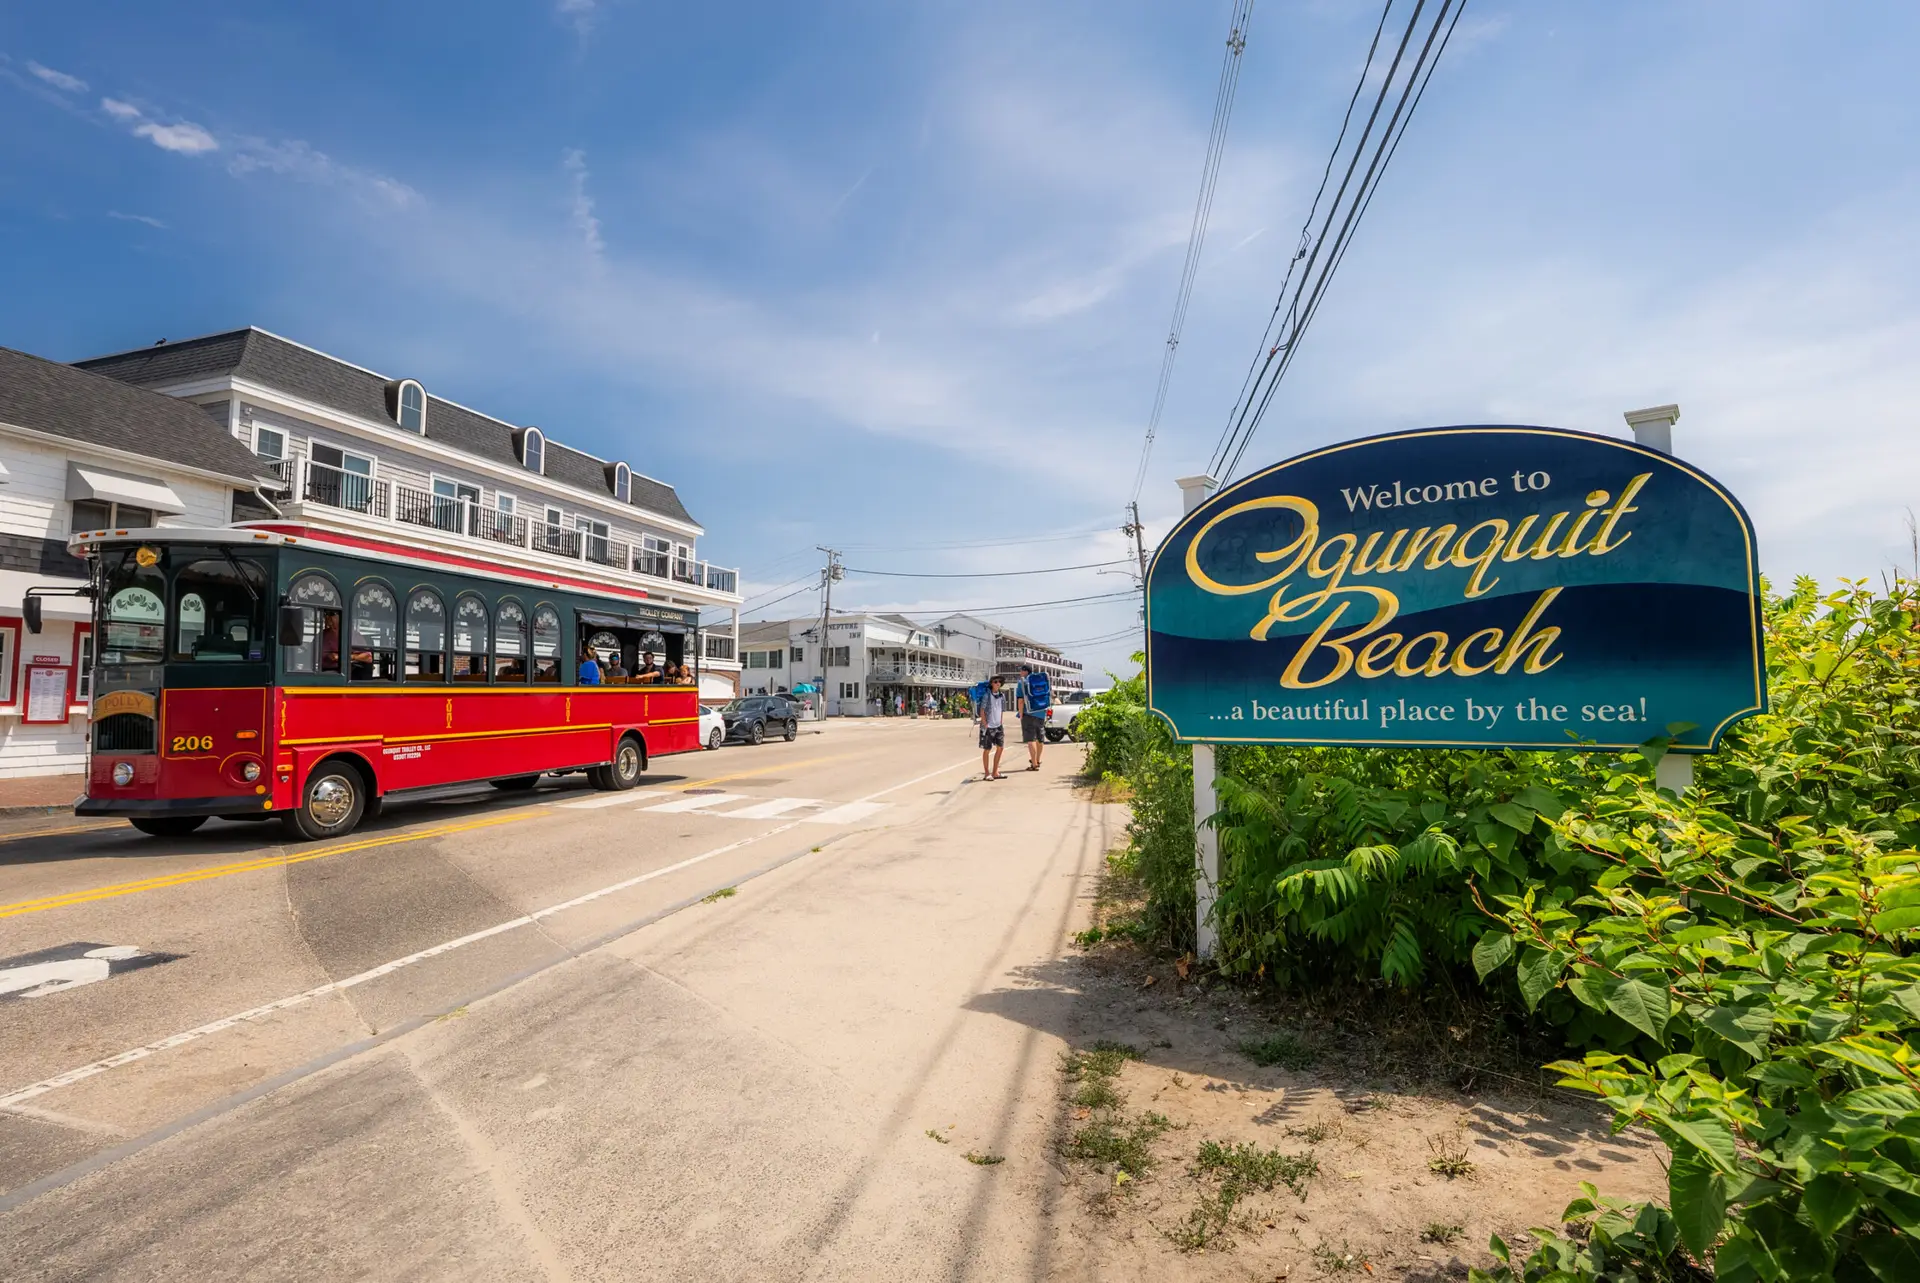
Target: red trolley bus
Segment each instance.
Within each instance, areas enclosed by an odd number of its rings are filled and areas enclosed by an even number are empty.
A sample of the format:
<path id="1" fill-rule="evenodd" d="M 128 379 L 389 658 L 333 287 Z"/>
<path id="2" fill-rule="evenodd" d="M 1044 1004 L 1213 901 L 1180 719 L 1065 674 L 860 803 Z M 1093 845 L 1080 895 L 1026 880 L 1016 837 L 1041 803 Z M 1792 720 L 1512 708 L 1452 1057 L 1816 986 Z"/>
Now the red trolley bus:
<path id="1" fill-rule="evenodd" d="M 95 640 L 88 785 L 78 815 L 125 817 L 149 835 L 184 836 L 212 817 L 256 819 L 277 814 L 290 836 L 308 841 L 347 833 L 397 791 L 476 781 L 525 789 L 546 772 L 584 769 L 598 789 L 631 789 L 654 756 L 699 748 L 697 686 L 638 677 L 581 684 L 578 662 L 589 652 L 639 675 L 644 657 L 671 668 L 698 663 L 697 616 L 691 611 L 648 601 L 642 591 L 290 527 L 110 531 L 76 536 L 70 546 L 90 557 Z"/>

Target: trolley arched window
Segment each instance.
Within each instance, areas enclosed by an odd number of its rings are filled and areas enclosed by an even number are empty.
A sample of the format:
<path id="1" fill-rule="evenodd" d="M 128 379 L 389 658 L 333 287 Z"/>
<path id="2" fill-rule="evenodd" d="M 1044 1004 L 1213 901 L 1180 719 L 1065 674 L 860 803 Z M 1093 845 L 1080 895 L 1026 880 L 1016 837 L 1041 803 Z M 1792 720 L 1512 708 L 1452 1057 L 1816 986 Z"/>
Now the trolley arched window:
<path id="1" fill-rule="evenodd" d="M 453 681 L 485 683 L 488 679 L 488 612 L 485 602 L 476 594 L 466 593 L 456 598 L 452 628 L 453 637 L 451 674 Z"/>
<path id="2" fill-rule="evenodd" d="M 501 601 L 496 610 L 494 645 L 494 680 L 503 683 L 524 683 L 528 681 L 528 623 L 524 607 L 517 601 L 510 598 Z"/>
<path id="3" fill-rule="evenodd" d="M 355 681 L 394 681 L 398 672 L 398 617 L 397 600 L 391 588 L 378 581 L 368 581 L 358 586 L 354 592 L 349 653 L 349 676 Z"/>
<path id="4" fill-rule="evenodd" d="M 557 683 L 561 680 L 560 661 L 561 626 L 559 615 L 552 606 L 537 605 L 532 614 L 532 680 L 536 683 Z"/>
<path id="5" fill-rule="evenodd" d="M 341 672 L 342 640 L 342 595 L 330 579 L 318 574 L 306 574 L 295 580 L 288 593 L 288 604 L 301 609 L 303 617 L 302 641 L 298 645 L 284 647 L 284 670 L 291 674 L 337 674 Z"/>
<path id="6" fill-rule="evenodd" d="M 425 588 L 414 591 L 408 600 L 406 621 L 405 680 L 412 682 L 444 682 L 447 678 L 446 653 L 447 633 L 445 604 L 437 592 Z"/>

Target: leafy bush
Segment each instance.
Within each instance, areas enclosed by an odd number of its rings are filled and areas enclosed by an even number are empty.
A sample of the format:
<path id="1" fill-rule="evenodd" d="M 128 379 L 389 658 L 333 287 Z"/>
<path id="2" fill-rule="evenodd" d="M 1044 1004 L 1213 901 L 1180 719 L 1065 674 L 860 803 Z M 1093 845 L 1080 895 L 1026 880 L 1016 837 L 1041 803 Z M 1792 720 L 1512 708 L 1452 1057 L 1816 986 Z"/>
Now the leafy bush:
<path id="1" fill-rule="evenodd" d="M 1663 740 L 1633 754 L 1226 748 L 1219 750 L 1222 880 L 1217 907 L 1222 971 L 1301 984 L 1366 973 L 1412 987 L 1467 968 L 1588 1054 L 1552 1067 L 1611 1105 L 1618 1126 L 1648 1126 L 1671 1147 L 1671 1213 L 1588 1199 L 1583 1240 L 1548 1237 L 1530 1260 L 1498 1278 L 1665 1278 L 1711 1259 L 1721 1281 L 1920 1277 L 1920 715 L 1920 585 L 1898 578 L 1877 593 L 1863 581 L 1824 595 L 1810 580 L 1766 604 L 1771 713 L 1731 727 L 1683 799 L 1653 787 Z M 1117 686 L 1102 752 L 1135 792 L 1131 866 L 1144 880 L 1163 940 L 1182 948 L 1192 937 L 1191 759 Z"/>
<path id="2" fill-rule="evenodd" d="M 1920 651 L 1915 584 L 1897 583 L 1883 596 L 1858 583 L 1825 597 L 1805 581 L 1770 609 L 1774 711 L 1731 732 L 1685 799 L 1653 788 L 1633 763 L 1615 765 L 1606 786 L 1551 824 L 1566 845 L 1604 862 L 1590 889 L 1568 898 L 1539 885 L 1492 899 L 1502 923 L 1475 948 L 1483 974 L 1512 962 L 1530 1005 L 1554 990 L 1633 1025 L 1648 1052 L 1595 1052 L 1550 1066 L 1609 1104 L 1617 1126 L 1645 1125 L 1671 1148 L 1669 1202 L 1682 1244 L 1724 1283 L 1784 1279 L 1920 1277 L 1920 932 Z"/>

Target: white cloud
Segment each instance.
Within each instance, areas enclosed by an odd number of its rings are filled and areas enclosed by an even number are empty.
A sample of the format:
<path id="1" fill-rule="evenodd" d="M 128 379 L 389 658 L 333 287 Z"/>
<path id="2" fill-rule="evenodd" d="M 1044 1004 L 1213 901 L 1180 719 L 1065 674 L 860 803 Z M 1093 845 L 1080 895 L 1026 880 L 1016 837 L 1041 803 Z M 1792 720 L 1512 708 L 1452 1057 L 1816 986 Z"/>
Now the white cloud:
<path id="1" fill-rule="evenodd" d="M 156 218 L 141 214 L 127 213 L 116 210 L 110 210 L 107 214 L 108 218 L 116 220 L 140 223 L 156 229 L 167 230 L 167 224 Z"/>
<path id="2" fill-rule="evenodd" d="M 30 73 L 42 81 L 60 90 L 71 93 L 85 92 L 88 88 L 88 83 L 79 78 L 45 66 L 36 62 L 28 61 L 27 66 Z"/>
<path id="3" fill-rule="evenodd" d="M 167 125 L 150 119 L 142 109 L 125 101 L 108 97 L 101 100 L 101 108 L 107 115 L 128 126 L 135 136 L 145 138 L 164 150 L 180 154 L 195 155 L 220 149 L 219 143 L 209 131 L 196 124 L 183 121 Z"/>
<path id="4" fill-rule="evenodd" d="M 321 186 L 337 187 L 351 192 L 367 204 L 380 209 L 409 209 L 422 202 L 418 192 L 401 181 L 336 160 L 302 140 L 273 141 L 252 137 L 239 140 L 227 168 L 237 176 L 266 172 Z"/>
<path id="5" fill-rule="evenodd" d="M 557 16 L 572 25 L 577 34 L 584 37 L 590 33 L 598 17 L 598 0 L 556 0 L 554 8 Z"/>
<path id="6" fill-rule="evenodd" d="M 587 190 L 589 174 L 582 151 L 576 147 L 563 152 L 562 162 L 570 180 L 572 222 L 588 254 L 597 261 L 604 257 L 605 247 L 593 200 Z"/>

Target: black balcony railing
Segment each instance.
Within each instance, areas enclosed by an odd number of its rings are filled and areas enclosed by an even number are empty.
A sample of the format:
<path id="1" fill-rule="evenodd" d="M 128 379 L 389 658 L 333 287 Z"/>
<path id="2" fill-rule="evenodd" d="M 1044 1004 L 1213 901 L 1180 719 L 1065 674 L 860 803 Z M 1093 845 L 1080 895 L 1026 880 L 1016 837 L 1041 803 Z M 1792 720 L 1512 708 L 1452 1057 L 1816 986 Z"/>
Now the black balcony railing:
<path id="1" fill-rule="evenodd" d="M 383 517 L 387 515 L 388 483 L 374 479 L 367 475 L 309 461 L 306 467 L 306 477 L 302 501 Z"/>

